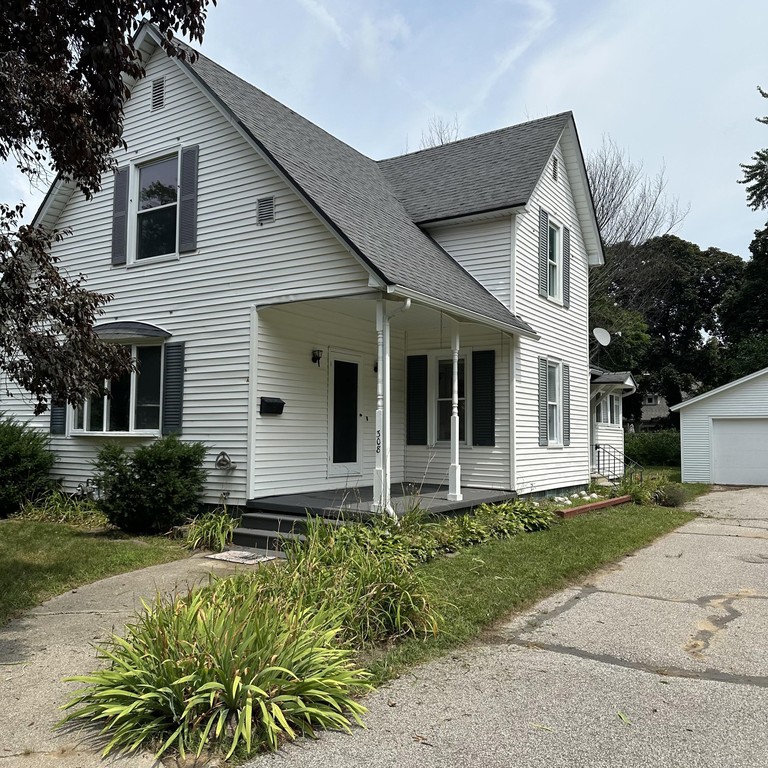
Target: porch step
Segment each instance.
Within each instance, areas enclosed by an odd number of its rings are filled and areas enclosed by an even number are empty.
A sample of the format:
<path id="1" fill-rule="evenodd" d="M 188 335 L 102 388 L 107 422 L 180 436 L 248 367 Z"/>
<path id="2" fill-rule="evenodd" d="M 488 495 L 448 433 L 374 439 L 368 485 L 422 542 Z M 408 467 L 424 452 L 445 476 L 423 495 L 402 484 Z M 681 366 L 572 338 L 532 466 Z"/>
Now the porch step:
<path id="1" fill-rule="evenodd" d="M 369 519 L 374 516 L 374 512 L 345 509 L 343 511 L 338 507 L 326 507 L 313 505 L 309 498 L 304 504 L 297 504 L 296 500 L 284 501 L 274 501 L 256 498 L 247 500 L 245 506 L 248 511 L 245 515 L 266 513 L 266 515 L 292 517 L 303 520 L 309 515 L 315 517 L 322 517 L 327 520 L 334 521 L 357 521 Z"/>
<path id="2" fill-rule="evenodd" d="M 289 532 L 281 533 L 274 530 L 266 530 L 254 528 L 243 527 L 239 527 L 234 530 L 232 544 L 236 547 L 243 547 L 251 549 L 264 550 L 269 553 L 282 552 L 284 541 L 297 540 L 301 541 L 305 540 L 305 536 L 299 533 Z"/>
<path id="3" fill-rule="evenodd" d="M 241 528 L 273 532 L 279 535 L 297 533 L 305 533 L 307 520 L 307 515 L 284 514 L 261 510 L 245 512 L 241 517 Z M 341 525 L 347 521 L 337 518 L 328 517 L 324 520 L 331 525 Z"/>

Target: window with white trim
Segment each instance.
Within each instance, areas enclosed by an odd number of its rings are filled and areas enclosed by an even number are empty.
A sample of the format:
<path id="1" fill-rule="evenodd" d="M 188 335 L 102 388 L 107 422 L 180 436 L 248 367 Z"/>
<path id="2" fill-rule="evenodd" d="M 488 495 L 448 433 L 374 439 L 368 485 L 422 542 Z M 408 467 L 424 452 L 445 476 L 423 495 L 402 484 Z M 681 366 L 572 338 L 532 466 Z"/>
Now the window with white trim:
<path id="1" fill-rule="evenodd" d="M 620 396 L 612 394 L 603 396 L 597 404 L 595 418 L 597 423 L 602 423 L 618 425 L 622 424 L 622 401 Z"/>
<path id="2" fill-rule="evenodd" d="M 547 361 L 547 430 L 548 444 L 562 445 L 562 372 L 561 363 L 553 361 Z"/>
<path id="3" fill-rule="evenodd" d="M 644 397 L 644 405 L 649 405 L 654 406 L 659 404 L 659 395 L 649 394 Z"/>
<path id="4" fill-rule="evenodd" d="M 436 424 L 436 438 L 437 442 L 450 441 L 451 436 L 453 364 L 452 358 L 437 360 Z M 458 361 L 458 404 L 459 426 L 459 441 L 464 442 L 466 438 L 466 401 L 465 358 L 460 357 Z"/>
<path id="5" fill-rule="evenodd" d="M 131 354 L 137 361 L 137 370 L 126 373 L 117 379 L 105 382 L 103 392 L 95 395 L 74 411 L 73 431 L 96 433 L 156 433 L 160 430 L 161 418 L 163 346 L 158 344 L 146 345 L 131 345 Z"/>
<path id="6" fill-rule="evenodd" d="M 172 155 L 136 166 L 135 173 L 138 196 L 136 203 L 136 240 L 135 259 L 140 260 L 161 256 L 176 254 L 178 250 L 178 199 L 179 153 L 175 151 Z"/>
<path id="7" fill-rule="evenodd" d="M 547 297 L 558 300 L 562 300 L 562 228 L 550 219 L 548 226 L 547 261 Z"/>

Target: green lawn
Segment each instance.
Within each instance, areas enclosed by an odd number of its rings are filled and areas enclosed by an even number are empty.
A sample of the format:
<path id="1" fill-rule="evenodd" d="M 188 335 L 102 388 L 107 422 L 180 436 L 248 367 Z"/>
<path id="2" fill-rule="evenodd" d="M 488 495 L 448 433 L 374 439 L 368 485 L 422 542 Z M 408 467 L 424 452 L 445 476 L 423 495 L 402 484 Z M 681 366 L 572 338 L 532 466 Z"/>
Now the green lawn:
<path id="1" fill-rule="evenodd" d="M 181 558 L 189 555 L 178 543 L 159 537 L 132 538 L 116 532 L 94 533 L 66 525 L 3 519 L 0 523 L 0 624 L 4 623 L 19 612 L 32 607 L 55 595 L 105 577 Z"/>
<path id="2" fill-rule="evenodd" d="M 451 557 L 441 557 L 420 567 L 432 594 L 444 617 L 442 633 L 426 640 L 410 639 L 363 659 L 379 682 L 394 677 L 405 667 L 436 657 L 475 638 L 490 625 L 513 612 L 524 610 L 543 597 L 568 585 L 604 565 L 648 544 L 661 535 L 694 518 L 692 514 L 680 509 L 623 505 L 560 521 L 551 530 L 522 535 L 468 548 Z"/>

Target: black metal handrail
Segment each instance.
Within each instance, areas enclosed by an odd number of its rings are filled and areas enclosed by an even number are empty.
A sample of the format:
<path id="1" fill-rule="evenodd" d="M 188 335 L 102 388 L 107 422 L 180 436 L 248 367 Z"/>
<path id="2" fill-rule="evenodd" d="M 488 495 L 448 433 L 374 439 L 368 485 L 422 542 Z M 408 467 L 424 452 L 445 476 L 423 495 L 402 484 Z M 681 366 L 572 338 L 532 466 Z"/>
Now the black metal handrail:
<path id="1" fill-rule="evenodd" d="M 601 475 L 611 480 L 623 477 L 628 473 L 635 475 L 642 481 L 644 468 L 642 466 L 611 445 L 607 444 L 597 444 L 594 446 L 596 454 L 596 472 Z"/>

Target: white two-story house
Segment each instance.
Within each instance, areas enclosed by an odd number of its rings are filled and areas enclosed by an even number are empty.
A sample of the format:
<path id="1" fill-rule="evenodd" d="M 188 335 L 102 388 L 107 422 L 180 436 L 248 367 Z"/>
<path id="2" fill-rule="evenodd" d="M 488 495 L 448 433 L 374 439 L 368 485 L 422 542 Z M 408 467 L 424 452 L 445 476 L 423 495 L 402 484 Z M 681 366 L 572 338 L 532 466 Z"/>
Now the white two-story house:
<path id="1" fill-rule="evenodd" d="M 67 182 L 57 180 L 38 213 L 37 222 L 73 233 L 52 246 L 64 270 L 85 274 L 90 289 L 115 294 L 98 328 L 103 335 L 132 348 L 140 371 L 111 383 L 111 398 L 95 398 L 78 409 L 56 407 L 38 423 L 51 431 L 57 473 L 69 489 L 92 475 L 92 460 L 108 438 L 130 446 L 173 432 L 208 445 L 206 501 L 215 503 L 224 493 L 232 504 L 288 493 L 372 486 L 373 509 L 390 508 L 390 487 L 402 483 L 439 485 L 448 500 L 461 501 L 469 487 L 527 494 L 584 487 L 590 480 L 590 374 L 588 356 L 588 270 L 603 263 L 601 244 L 573 115 L 563 113 L 387 160 L 371 160 L 201 54 L 193 63 L 169 59 L 158 45 L 154 29 L 144 25 L 136 41 L 146 58 L 146 78 L 133 84 L 123 123 L 127 149 L 116 152 L 118 170 L 89 202 Z M 31 414 L 19 393 L 1 407 L 22 418 Z"/>

